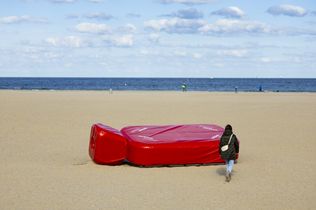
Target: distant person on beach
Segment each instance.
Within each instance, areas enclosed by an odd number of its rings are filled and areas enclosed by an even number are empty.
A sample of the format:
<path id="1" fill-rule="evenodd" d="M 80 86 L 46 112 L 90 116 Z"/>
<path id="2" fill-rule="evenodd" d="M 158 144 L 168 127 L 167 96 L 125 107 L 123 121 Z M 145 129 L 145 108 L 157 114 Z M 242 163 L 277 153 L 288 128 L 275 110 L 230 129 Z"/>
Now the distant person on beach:
<path id="1" fill-rule="evenodd" d="M 239 143 L 237 138 L 235 134 L 233 134 L 232 126 L 228 124 L 229 125 L 226 125 L 224 132 L 220 140 L 219 148 L 219 152 L 221 156 L 222 159 L 225 160 L 226 166 L 226 182 L 229 182 L 231 179 L 231 175 L 236 157 L 239 152 Z"/>
<path id="2" fill-rule="evenodd" d="M 187 86 L 184 82 L 181 86 L 182 87 L 182 91 L 185 92 L 187 91 Z"/>
<path id="3" fill-rule="evenodd" d="M 262 86 L 261 84 L 259 87 L 259 92 L 262 92 L 263 91 Z"/>

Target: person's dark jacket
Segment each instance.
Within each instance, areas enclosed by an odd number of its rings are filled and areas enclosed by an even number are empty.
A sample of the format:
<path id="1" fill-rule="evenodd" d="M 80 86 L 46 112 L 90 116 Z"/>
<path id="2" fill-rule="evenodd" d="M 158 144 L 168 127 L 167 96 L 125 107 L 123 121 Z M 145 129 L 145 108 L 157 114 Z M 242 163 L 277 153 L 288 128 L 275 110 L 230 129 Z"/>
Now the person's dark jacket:
<path id="1" fill-rule="evenodd" d="M 229 145 L 228 150 L 224 151 L 225 152 L 221 151 L 221 147 L 228 144 L 230 136 L 231 136 L 232 132 L 231 132 L 227 131 L 229 132 L 224 132 L 220 140 L 219 149 L 220 154 L 223 160 L 236 160 L 236 154 L 239 153 L 239 143 L 237 138 L 236 135 L 233 134 L 231 141 Z"/>

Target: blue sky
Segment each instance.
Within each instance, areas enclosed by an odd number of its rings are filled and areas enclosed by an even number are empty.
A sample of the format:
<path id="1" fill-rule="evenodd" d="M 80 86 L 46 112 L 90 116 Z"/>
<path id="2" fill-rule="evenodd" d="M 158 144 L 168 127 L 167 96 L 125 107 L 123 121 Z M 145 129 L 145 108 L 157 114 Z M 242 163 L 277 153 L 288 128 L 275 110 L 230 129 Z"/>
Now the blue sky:
<path id="1" fill-rule="evenodd" d="M 0 76 L 55 77 L 260 77 L 293 77 L 316 78 L 316 2 L 312 0 L 270 0 L 262 1 L 240 0 L 0 0 Z"/>

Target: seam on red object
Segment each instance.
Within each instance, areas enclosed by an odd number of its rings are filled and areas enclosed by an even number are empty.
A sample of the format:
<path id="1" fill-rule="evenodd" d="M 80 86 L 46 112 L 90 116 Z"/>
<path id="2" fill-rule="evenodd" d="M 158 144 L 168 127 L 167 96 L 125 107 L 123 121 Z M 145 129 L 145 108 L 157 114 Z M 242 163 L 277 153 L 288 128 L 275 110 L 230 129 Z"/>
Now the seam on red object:
<path id="1" fill-rule="evenodd" d="M 183 125 L 179 125 L 177 126 L 172 126 L 161 131 L 154 133 L 148 136 L 151 137 L 152 137 L 162 133 L 164 133 L 168 131 L 176 129 L 180 127 L 183 127 Z"/>

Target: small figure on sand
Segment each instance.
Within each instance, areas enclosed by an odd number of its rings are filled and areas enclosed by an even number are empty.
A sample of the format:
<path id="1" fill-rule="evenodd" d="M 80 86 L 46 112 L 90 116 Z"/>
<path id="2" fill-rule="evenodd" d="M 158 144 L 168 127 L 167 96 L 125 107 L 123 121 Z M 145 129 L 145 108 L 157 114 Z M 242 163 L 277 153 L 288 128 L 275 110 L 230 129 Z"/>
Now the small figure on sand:
<path id="1" fill-rule="evenodd" d="M 261 84 L 258 89 L 260 93 L 261 92 L 263 91 L 262 86 Z"/>
<path id="2" fill-rule="evenodd" d="M 232 126 L 228 124 L 225 128 L 224 132 L 220 140 L 219 148 L 219 152 L 221 156 L 222 159 L 225 160 L 226 166 L 226 182 L 230 182 L 233 168 L 235 161 L 239 152 L 239 142 L 236 135 L 234 134 L 233 133 Z"/>
<path id="3" fill-rule="evenodd" d="M 187 87 L 186 83 L 183 83 L 181 86 L 183 92 L 186 92 L 187 91 Z"/>

